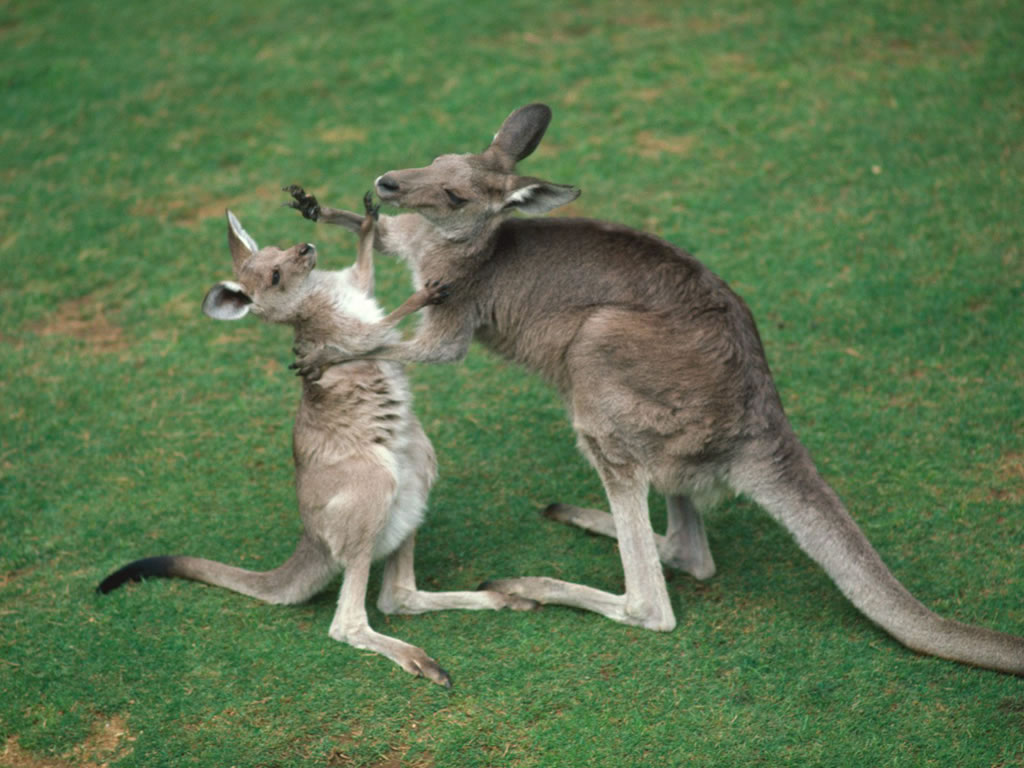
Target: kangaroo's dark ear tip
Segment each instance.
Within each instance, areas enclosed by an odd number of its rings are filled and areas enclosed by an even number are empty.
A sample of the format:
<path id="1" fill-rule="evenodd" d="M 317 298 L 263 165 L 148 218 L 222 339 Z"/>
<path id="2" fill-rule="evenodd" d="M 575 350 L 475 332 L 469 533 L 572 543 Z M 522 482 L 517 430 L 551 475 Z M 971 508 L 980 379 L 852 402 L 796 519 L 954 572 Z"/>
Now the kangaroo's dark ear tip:
<path id="1" fill-rule="evenodd" d="M 545 134 L 552 117 L 551 109 L 545 104 L 537 102 L 528 104 L 513 111 L 505 120 L 495 136 L 491 146 L 502 158 L 509 170 L 517 163 L 532 154 Z"/>
<path id="2" fill-rule="evenodd" d="M 514 111 L 535 111 L 539 113 L 548 112 L 552 111 L 549 105 L 543 102 L 536 101 L 538 102 L 531 102 Z"/>
<path id="3" fill-rule="evenodd" d="M 539 126 L 543 125 L 545 129 L 552 119 L 553 115 L 553 111 L 547 104 L 540 102 L 535 102 L 526 105 L 515 111 L 513 114 L 517 113 L 522 116 L 528 116 L 535 125 Z"/>

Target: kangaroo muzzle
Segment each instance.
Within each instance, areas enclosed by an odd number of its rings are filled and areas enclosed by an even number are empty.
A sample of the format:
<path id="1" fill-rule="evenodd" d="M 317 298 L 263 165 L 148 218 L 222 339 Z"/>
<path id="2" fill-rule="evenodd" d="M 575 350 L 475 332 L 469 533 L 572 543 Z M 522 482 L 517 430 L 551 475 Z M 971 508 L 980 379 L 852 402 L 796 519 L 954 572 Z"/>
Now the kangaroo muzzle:
<path id="1" fill-rule="evenodd" d="M 397 196 L 400 190 L 399 182 L 389 172 L 376 179 L 375 184 L 376 190 L 380 198 L 385 200 Z"/>

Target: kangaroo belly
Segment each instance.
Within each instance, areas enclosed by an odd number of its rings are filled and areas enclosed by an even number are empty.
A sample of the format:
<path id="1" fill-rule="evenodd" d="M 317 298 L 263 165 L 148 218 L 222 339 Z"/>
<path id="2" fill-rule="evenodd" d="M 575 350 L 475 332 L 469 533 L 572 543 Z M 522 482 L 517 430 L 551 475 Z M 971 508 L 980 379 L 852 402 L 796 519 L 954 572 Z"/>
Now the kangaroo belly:
<path id="1" fill-rule="evenodd" d="M 373 551 L 374 560 L 385 557 L 393 552 L 422 524 L 425 512 L 426 492 L 404 478 L 406 482 L 400 483 L 388 513 L 384 527 L 376 539 Z"/>
<path id="2" fill-rule="evenodd" d="M 423 523 L 429 493 L 437 474 L 436 458 L 432 445 L 416 419 L 412 418 L 397 436 L 392 455 L 392 465 L 396 482 L 395 493 L 390 506 L 385 526 L 378 537 L 374 549 L 374 559 L 381 558 L 391 553 Z"/>
<path id="3" fill-rule="evenodd" d="M 294 438 L 298 494 L 305 527 L 311 535 L 325 543 L 342 566 L 354 552 L 371 550 L 375 559 L 387 556 L 412 534 L 422 522 L 430 487 L 436 475 L 436 461 L 431 445 L 411 411 L 406 383 L 389 365 L 365 365 L 365 376 L 356 376 L 360 371 L 352 369 L 347 377 L 314 391 L 309 387 L 300 408 Z"/>
<path id="4" fill-rule="evenodd" d="M 405 457 L 378 447 L 359 454 L 352 454 L 332 465 L 311 468 L 297 475 L 297 489 L 304 528 L 309 536 L 325 545 L 335 561 L 344 566 L 354 556 L 371 550 L 375 560 L 391 553 L 421 524 L 429 488 L 411 470 Z"/>

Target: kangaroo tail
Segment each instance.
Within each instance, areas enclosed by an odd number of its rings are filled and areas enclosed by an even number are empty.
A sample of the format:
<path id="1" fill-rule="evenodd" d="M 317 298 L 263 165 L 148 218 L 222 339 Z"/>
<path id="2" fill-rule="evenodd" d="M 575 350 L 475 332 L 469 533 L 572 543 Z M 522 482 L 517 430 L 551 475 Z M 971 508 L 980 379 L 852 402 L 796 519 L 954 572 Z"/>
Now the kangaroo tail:
<path id="1" fill-rule="evenodd" d="M 327 550 L 304 534 L 290 558 L 278 568 L 264 572 L 252 571 L 201 558 L 186 556 L 161 556 L 144 558 L 132 562 L 107 576 L 97 587 L 97 591 L 105 594 L 128 582 L 150 577 L 171 577 L 184 578 L 228 589 L 271 603 L 296 603 L 304 601 L 322 589 L 339 570 Z"/>
<path id="2" fill-rule="evenodd" d="M 907 647 L 917 652 L 1015 675 L 1024 675 L 1024 638 L 944 619 L 930 610 L 908 592 L 890 571 L 851 517 L 836 494 L 818 473 L 805 448 L 793 436 L 771 450 L 753 452 L 736 465 L 732 474 L 733 485 L 737 490 L 750 496 L 791 532 L 802 549 L 824 569 L 844 594 L 864 615 Z"/>

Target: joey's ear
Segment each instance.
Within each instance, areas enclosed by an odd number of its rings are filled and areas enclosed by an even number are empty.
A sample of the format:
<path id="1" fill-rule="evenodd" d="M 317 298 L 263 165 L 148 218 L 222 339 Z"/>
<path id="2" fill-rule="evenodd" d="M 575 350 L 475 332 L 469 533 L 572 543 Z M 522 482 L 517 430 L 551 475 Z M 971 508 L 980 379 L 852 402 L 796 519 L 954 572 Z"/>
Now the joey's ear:
<path id="1" fill-rule="evenodd" d="M 508 116 L 495 136 L 489 149 L 493 153 L 498 154 L 505 162 L 506 167 L 510 170 L 518 162 L 532 154 L 539 144 L 552 117 L 552 112 L 546 104 L 534 103 L 517 109 Z"/>
<path id="2" fill-rule="evenodd" d="M 230 281 L 222 281 L 211 288 L 206 295 L 202 303 L 202 312 L 212 318 L 222 320 L 234 320 L 245 316 L 249 311 L 252 300 L 241 285 Z"/>
<path id="3" fill-rule="evenodd" d="M 255 254 L 259 249 L 254 239 L 247 233 L 233 213 L 229 209 L 226 213 L 228 222 L 228 241 L 237 277 L 237 271 L 251 255 Z"/>
<path id="4" fill-rule="evenodd" d="M 504 208 L 514 208 L 528 214 L 542 214 L 573 201 L 580 195 L 581 191 L 576 187 L 537 180 L 529 180 L 529 182 L 507 194 L 504 201 Z"/>

